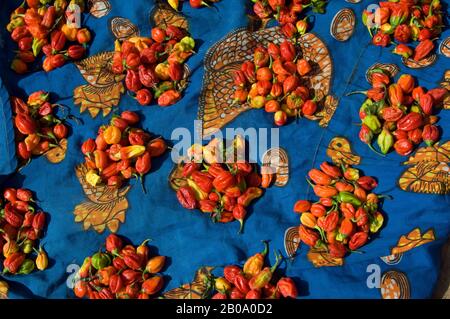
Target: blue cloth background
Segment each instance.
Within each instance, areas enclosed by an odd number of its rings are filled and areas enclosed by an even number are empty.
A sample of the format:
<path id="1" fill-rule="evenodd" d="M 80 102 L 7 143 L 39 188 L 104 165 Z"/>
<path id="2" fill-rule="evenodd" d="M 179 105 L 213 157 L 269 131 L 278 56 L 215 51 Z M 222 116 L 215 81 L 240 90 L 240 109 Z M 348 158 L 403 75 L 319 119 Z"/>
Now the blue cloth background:
<path id="1" fill-rule="evenodd" d="M 366 288 L 367 270 L 368 264 L 378 264 L 383 271 L 393 267 L 406 273 L 410 281 L 412 298 L 431 298 L 440 269 L 440 248 L 449 235 L 449 196 L 427 195 L 403 192 L 395 184 L 405 168 L 401 163 L 406 159 L 393 153 L 382 159 L 377 156 L 358 140 L 358 109 L 363 100 L 362 96 L 345 97 L 345 93 L 356 90 L 365 90 L 368 86 L 364 76 L 367 68 L 376 62 L 393 62 L 400 66 L 402 73 L 410 73 L 418 78 L 420 85 L 430 88 L 437 86 L 449 64 L 449 59 L 440 55 L 436 64 L 426 69 L 412 71 L 401 65 L 400 59 L 384 49 L 369 45 L 369 35 L 359 20 L 366 3 L 352 4 L 341 1 L 330 1 L 325 15 L 316 15 L 313 30 L 328 45 L 335 65 L 331 92 L 342 99 L 328 129 L 321 129 L 316 122 L 301 120 L 299 124 L 292 123 L 280 129 L 280 144 L 289 152 L 291 179 L 285 188 L 272 187 L 253 205 L 243 235 L 236 235 L 238 224 L 213 224 L 199 212 L 190 213 L 179 206 L 174 192 L 169 189 L 167 178 L 173 164 L 168 156 L 160 160 L 145 181 L 148 194 L 143 195 L 137 183 L 128 194 L 129 208 L 119 232 L 137 244 L 149 237 L 160 253 L 170 257 L 166 273 L 168 290 L 191 280 L 197 268 L 204 265 L 219 266 L 242 262 L 249 256 L 262 249 L 261 240 L 271 239 L 270 248 L 283 250 L 283 237 L 286 229 L 299 223 L 298 216 L 291 212 L 296 199 L 314 198 L 305 180 L 306 172 L 327 159 L 325 151 L 329 141 L 338 134 L 351 140 L 354 151 L 363 158 L 360 167 L 366 175 L 376 176 L 380 182 L 376 192 L 392 195 L 394 200 L 386 201 L 383 208 L 387 222 L 377 238 L 364 247 L 365 254 L 353 254 L 345 259 L 344 267 L 316 268 L 306 259 L 307 248 L 303 245 L 298 256 L 293 262 L 287 262 L 280 268 L 297 281 L 302 298 L 380 298 L 380 290 Z M 51 259 L 49 270 L 25 276 L 7 277 L 13 298 L 73 298 L 72 291 L 66 287 L 67 268 L 71 263 L 81 264 L 85 256 L 91 255 L 103 244 L 108 232 L 100 235 L 92 230 L 83 231 L 81 224 L 74 222 L 73 208 L 86 197 L 74 173 L 74 167 L 83 160 L 79 148 L 83 140 L 93 136 L 100 125 L 109 121 L 109 117 L 92 119 L 87 112 L 82 115 L 84 126 L 74 125 L 69 140 L 69 147 L 64 161 L 56 165 L 51 164 L 44 158 L 35 159 L 19 173 L 9 175 L 1 186 L 22 186 L 35 191 L 41 208 L 51 216 L 46 236 L 42 241 Z M 194 132 L 193 122 L 197 114 L 197 104 L 204 71 L 202 61 L 207 49 L 235 28 L 246 26 L 245 0 L 227 0 L 217 3 L 213 9 L 193 10 L 185 3 L 183 11 L 189 19 L 191 35 L 199 40 L 196 54 L 187 61 L 192 71 L 191 81 L 180 103 L 167 108 L 141 107 L 125 94 L 120 103 L 120 109 L 138 110 L 144 117 L 143 127 L 170 139 L 172 129 L 183 126 Z M 0 84 L 0 116 L 1 148 L 0 175 L 12 172 L 14 166 L 11 118 L 6 90 L 12 95 L 24 96 L 41 89 L 54 93 L 51 100 L 70 106 L 72 114 L 79 116 L 79 108 L 72 103 L 73 88 L 86 83 L 74 64 L 69 64 L 48 74 L 41 72 L 18 76 L 8 70 L 14 48 L 4 27 L 8 20 L 8 13 L 22 1 L 2 1 L 0 7 L 1 29 L 4 47 L 0 51 L 1 75 L 5 88 Z M 85 24 L 96 33 L 88 54 L 113 50 L 113 39 L 109 31 L 109 18 L 122 15 L 138 25 L 143 35 L 150 35 L 149 14 L 155 2 L 138 0 L 128 1 L 111 0 L 112 10 L 108 16 L 100 19 L 85 16 Z M 394 266 L 387 265 L 378 257 L 388 255 L 400 236 L 409 232 L 417 226 L 423 231 L 434 228 L 437 240 L 404 254 L 401 264 Z M 332 17 L 343 7 L 353 8 L 357 17 L 356 31 L 348 42 L 341 43 L 330 37 L 329 28 Z M 262 111 L 254 110 L 241 115 L 226 127 L 272 127 L 272 117 Z M 440 124 L 444 130 L 443 141 L 448 140 L 450 135 L 450 113 L 442 110 Z M 440 38 L 449 37 L 450 31 L 446 31 Z M 274 261 L 272 252 L 269 260 Z"/>

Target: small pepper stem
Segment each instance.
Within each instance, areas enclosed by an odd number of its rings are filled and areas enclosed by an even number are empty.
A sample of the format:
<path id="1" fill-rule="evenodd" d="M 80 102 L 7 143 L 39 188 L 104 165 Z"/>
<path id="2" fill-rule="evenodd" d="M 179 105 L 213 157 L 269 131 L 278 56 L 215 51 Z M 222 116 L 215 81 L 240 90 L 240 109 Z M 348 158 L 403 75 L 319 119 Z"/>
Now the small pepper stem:
<path id="1" fill-rule="evenodd" d="M 346 94 L 346 96 L 350 96 L 356 94 L 362 94 L 367 95 L 367 91 L 352 91 L 354 92 L 350 92 Z"/>
<path id="2" fill-rule="evenodd" d="M 378 155 L 383 157 L 387 156 L 386 155 L 379 152 L 375 150 L 373 146 L 369 143 L 367 144 L 370 149 Z"/>
<path id="3" fill-rule="evenodd" d="M 279 251 L 277 255 L 277 251 L 274 250 L 274 253 L 276 257 L 276 262 L 270 269 L 270 270 L 272 273 L 275 272 L 275 271 L 278 267 L 283 259 L 283 258 L 280 252 Z"/>
<path id="4" fill-rule="evenodd" d="M 269 241 L 266 240 L 262 241 L 264 245 L 264 249 L 261 253 L 261 255 L 265 257 L 267 255 L 269 246 L 268 247 L 268 242 Z"/>
<path id="5" fill-rule="evenodd" d="M 238 219 L 239 223 L 240 223 L 240 227 L 238 231 L 238 234 L 241 234 L 243 230 L 244 224 L 244 220 L 242 219 Z"/>

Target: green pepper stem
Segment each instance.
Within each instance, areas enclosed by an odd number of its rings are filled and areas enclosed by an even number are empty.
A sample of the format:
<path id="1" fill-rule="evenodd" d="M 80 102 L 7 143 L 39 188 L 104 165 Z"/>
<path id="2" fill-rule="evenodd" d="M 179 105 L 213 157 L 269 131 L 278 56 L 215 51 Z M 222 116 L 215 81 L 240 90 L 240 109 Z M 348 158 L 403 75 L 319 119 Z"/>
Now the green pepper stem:
<path id="1" fill-rule="evenodd" d="M 264 245 L 264 249 L 260 254 L 265 257 L 267 255 L 269 246 L 268 245 L 268 241 L 266 240 L 264 240 L 262 241 Z"/>
<path id="2" fill-rule="evenodd" d="M 346 96 L 350 96 L 356 94 L 362 94 L 367 95 L 367 91 L 352 91 L 354 92 L 350 92 L 346 94 Z"/>
<path id="3" fill-rule="evenodd" d="M 242 219 L 238 219 L 239 223 L 240 223 L 240 227 L 238 231 L 238 234 L 241 234 L 243 230 L 244 224 L 244 220 Z"/>
<path id="4" fill-rule="evenodd" d="M 276 262 L 270 269 L 271 273 L 275 272 L 275 271 L 278 267 L 283 259 L 283 258 L 280 252 L 277 253 L 274 249 L 274 253 L 276 257 Z"/>
<path id="5" fill-rule="evenodd" d="M 375 150 L 375 148 L 369 143 L 367 143 L 368 147 L 375 153 L 380 156 L 385 157 L 386 155 L 379 152 Z"/>

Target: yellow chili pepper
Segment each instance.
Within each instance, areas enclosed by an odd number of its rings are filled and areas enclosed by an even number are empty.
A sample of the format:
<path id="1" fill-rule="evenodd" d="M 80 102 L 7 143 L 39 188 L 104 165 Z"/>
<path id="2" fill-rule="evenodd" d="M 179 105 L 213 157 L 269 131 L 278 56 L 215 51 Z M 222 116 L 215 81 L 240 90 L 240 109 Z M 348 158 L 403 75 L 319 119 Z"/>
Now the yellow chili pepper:
<path id="1" fill-rule="evenodd" d="M 116 144 L 120 142 L 121 138 L 121 132 L 119 128 L 111 125 L 112 126 L 108 126 L 103 133 L 103 135 L 104 139 L 107 144 Z"/>
<path id="2" fill-rule="evenodd" d="M 168 0 L 168 4 L 175 10 L 178 11 L 179 1 L 180 0 Z"/>
<path id="3" fill-rule="evenodd" d="M 114 43 L 114 47 L 116 52 L 119 52 L 123 51 L 121 49 L 121 45 L 120 41 L 116 39 Z"/>
<path id="4" fill-rule="evenodd" d="M 220 278 L 215 279 L 215 289 L 220 292 L 224 294 L 228 292 L 231 288 L 231 284 L 224 278 L 222 277 L 218 277 Z"/>
<path id="5" fill-rule="evenodd" d="M 382 214 L 380 212 L 376 212 L 373 214 L 373 218 L 370 223 L 370 232 L 375 233 L 381 228 L 384 222 L 384 218 Z"/>
<path id="6" fill-rule="evenodd" d="M 86 174 L 86 178 L 85 176 L 87 182 L 94 187 L 101 181 L 101 177 L 93 170 L 89 170 Z"/>
<path id="7" fill-rule="evenodd" d="M 48 257 L 46 253 L 43 249 L 44 248 L 40 247 L 38 253 L 36 260 L 36 265 L 38 270 L 39 269 L 41 271 L 45 270 L 48 266 Z"/>
<path id="8" fill-rule="evenodd" d="M 61 30 L 69 41 L 76 41 L 77 39 L 77 29 L 75 28 L 70 27 L 66 24 L 64 24 L 61 28 Z"/>
<path id="9" fill-rule="evenodd" d="M 131 145 L 133 146 L 129 146 L 121 148 L 120 153 L 122 159 L 130 159 L 138 157 L 145 153 L 146 149 L 146 147 L 141 145 Z"/>
<path id="10" fill-rule="evenodd" d="M 39 143 L 40 141 L 40 137 L 36 134 L 31 134 L 27 136 L 24 141 L 26 145 L 28 151 L 32 151 Z"/>
<path id="11" fill-rule="evenodd" d="M 187 179 L 188 184 L 192 189 L 194 192 L 195 196 L 197 200 L 203 200 L 208 198 L 208 193 L 207 193 L 200 189 L 198 185 L 192 180 L 191 179 Z"/>
<path id="12" fill-rule="evenodd" d="M 169 80 L 170 78 L 169 69 L 169 65 L 165 63 L 159 63 L 155 68 L 155 72 L 159 79 L 160 78 L 162 80 Z"/>
<path id="13" fill-rule="evenodd" d="M 316 225 L 317 224 L 316 217 L 312 214 L 308 212 L 309 213 L 303 213 L 301 216 L 300 220 L 303 225 L 310 228 L 314 228 Z"/>
<path id="14" fill-rule="evenodd" d="M 4 281 L 0 281 L 0 299 L 7 299 L 9 290 L 9 285 Z"/>
<path id="15" fill-rule="evenodd" d="M 264 241 L 265 248 L 264 248 L 263 252 L 255 254 L 246 261 L 243 268 L 244 276 L 248 279 L 252 278 L 262 270 L 264 266 L 264 260 L 266 255 L 268 251 L 268 246 L 267 242 Z"/>

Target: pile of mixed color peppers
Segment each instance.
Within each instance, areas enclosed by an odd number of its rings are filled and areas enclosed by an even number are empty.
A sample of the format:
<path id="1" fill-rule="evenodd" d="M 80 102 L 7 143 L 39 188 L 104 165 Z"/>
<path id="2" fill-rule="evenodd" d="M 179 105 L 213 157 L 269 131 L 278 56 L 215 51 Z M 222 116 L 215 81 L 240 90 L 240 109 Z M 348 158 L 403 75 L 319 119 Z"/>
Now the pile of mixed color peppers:
<path id="1" fill-rule="evenodd" d="M 126 244 L 122 238 L 114 234 L 110 234 L 106 239 L 106 252 L 100 251 L 85 259 L 76 277 L 73 290 L 76 297 L 81 298 L 86 297 L 90 299 L 149 299 L 154 296 L 163 288 L 164 282 L 163 277 L 159 274 L 165 265 L 166 257 L 162 256 L 150 256 L 150 250 L 147 245 L 148 239 L 136 247 L 130 244 Z"/>
<path id="2" fill-rule="evenodd" d="M 134 177 L 140 178 L 142 183 L 143 176 L 150 171 L 152 158 L 159 157 L 166 151 L 167 147 L 166 143 L 162 137 L 154 137 L 149 133 L 139 128 L 135 127 L 140 121 L 139 115 L 131 111 L 123 111 L 120 116 L 113 116 L 110 124 L 100 127 L 96 139 L 90 138 L 84 142 L 81 147 L 81 151 L 85 156 L 85 164 L 89 170 L 85 177 L 87 182 L 94 187 L 100 184 L 106 184 L 109 186 L 118 188 L 122 185 L 124 181 Z"/>
<path id="3" fill-rule="evenodd" d="M 224 267 L 223 277 L 214 278 L 214 286 L 213 290 L 217 292 L 212 297 L 212 299 L 280 299 L 281 297 L 288 298 L 297 298 L 298 292 L 294 281 L 288 277 L 277 278 L 275 271 L 283 258 L 279 255 L 276 256 L 276 263 L 271 267 L 265 265 L 265 260 L 268 250 L 268 246 L 265 241 L 265 248 L 263 252 L 254 255 L 247 260 L 242 268 L 236 265 L 231 265 Z"/>
<path id="4" fill-rule="evenodd" d="M 159 106 L 168 106 L 177 102 L 181 97 L 181 92 L 183 88 L 182 81 L 185 75 L 184 63 L 194 53 L 195 41 L 187 35 L 185 30 L 169 24 L 165 29 L 156 27 L 151 30 L 151 38 L 143 37 L 133 37 L 126 40 L 121 43 L 117 39 L 115 47 L 115 52 L 112 63 L 112 69 L 115 74 L 126 74 L 125 83 L 127 89 L 135 94 L 135 97 L 139 104 L 144 105 L 150 105 L 154 98 Z"/>
<path id="5" fill-rule="evenodd" d="M 209 213 L 214 222 L 218 222 L 227 223 L 236 220 L 240 221 L 240 233 L 242 230 L 247 213 L 247 208 L 252 201 L 262 196 L 263 192 L 261 188 L 262 179 L 257 170 L 256 164 L 252 164 L 244 160 L 230 162 L 219 159 L 216 155 L 229 152 L 223 148 L 224 142 L 214 138 L 209 144 L 203 147 L 200 145 L 195 145 L 191 148 L 193 152 L 203 157 L 199 160 L 188 160 L 181 164 L 182 176 L 184 183 L 177 191 L 177 196 L 178 200 L 183 207 L 191 210 L 198 209 L 204 213 Z M 234 139 L 234 145 L 229 149 L 241 148 L 235 145 L 243 142 L 239 139 Z"/>
<path id="6" fill-rule="evenodd" d="M 43 238 L 46 225 L 46 213 L 36 210 L 34 203 L 32 192 L 27 189 L 5 188 L 0 199 L 0 250 L 2 253 L 0 257 L 3 261 L 3 274 L 22 275 L 28 275 L 36 269 L 42 271 L 48 267 L 48 258 L 46 253 L 39 244 L 39 240 Z"/>
<path id="7" fill-rule="evenodd" d="M 250 107 L 258 109 L 263 108 L 266 112 L 274 114 L 274 123 L 278 126 L 282 126 L 286 124 L 289 117 L 311 116 L 315 114 L 318 109 L 317 102 L 311 95 L 309 88 L 301 84 L 301 78 L 311 73 L 312 68 L 308 61 L 303 58 L 299 59 L 299 50 L 290 40 L 286 40 L 279 45 L 270 42 L 266 47 L 259 46 L 255 49 L 253 61 L 246 61 L 242 64 L 240 70 L 234 71 L 234 82 L 236 89 L 233 100 L 237 103 L 249 103 Z"/>
<path id="8" fill-rule="evenodd" d="M 307 17 L 299 21 L 300 16 L 305 9 L 311 7 L 313 12 L 320 13 L 324 13 L 327 2 L 326 0 L 251 0 L 253 4 L 253 11 L 258 18 L 262 20 L 267 20 L 274 19 L 279 22 L 282 31 L 288 38 L 292 38 L 296 33 L 303 34 L 305 33 L 308 26 L 307 21 Z"/>
<path id="9" fill-rule="evenodd" d="M 17 153 L 20 160 L 25 161 L 29 161 L 33 155 L 41 155 L 53 148 L 58 147 L 61 141 L 67 137 L 69 131 L 67 125 L 55 115 L 55 110 L 59 105 L 49 103 L 49 93 L 42 91 L 37 91 L 30 95 L 26 103 L 22 99 L 15 97 L 11 97 L 11 104 L 14 117 L 15 136 Z"/>
<path id="10" fill-rule="evenodd" d="M 367 98 L 360 108 L 359 114 L 362 124 L 359 135 L 360 140 L 373 149 L 372 142 L 375 136 L 381 153 L 386 154 L 393 147 L 399 155 L 405 156 L 410 154 L 416 145 L 420 144 L 423 140 L 428 145 L 434 144 L 440 138 L 440 129 L 434 124 L 439 120 L 435 114 L 442 102 L 448 94 L 448 90 L 444 88 L 435 88 L 427 91 L 422 86 L 417 86 L 413 77 L 408 74 L 404 74 L 399 77 L 396 83 L 391 83 L 391 79 L 385 70 L 379 69 L 372 69 L 368 74 L 372 83 L 372 88 L 364 92 L 351 92 L 365 94 Z"/>
<path id="11" fill-rule="evenodd" d="M 12 40 L 17 43 L 19 50 L 10 67 L 17 73 L 21 74 L 26 73 L 29 69 L 29 65 L 39 58 L 41 51 L 45 56 L 43 61 L 42 68 L 47 72 L 62 66 L 69 60 L 80 60 L 85 54 L 87 45 L 91 40 L 91 34 L 89 30 L 68 22 L 77 19 L 75 16 L 80 8 L 80 13 L 84 11 L 85 7 L 85 0 L 71 0 L 70 4 L 65 0 L 26 0 L 15 10 L 10 14 L 10 21 L 7 26 L 7 30 L 11 33 Z"/>
<path id="12" fill-rule="evenodd" d="M 310 180 L 308 180 L 319 200 L 313 203 L 307 200 L 298 200 L 294 206 L 294 212 L 301 214 L 300 219 L 299 234 L 300 240 L 313 249 L 328 252 L 332 258 L 342 258 L 349 252 L 355 251 L 368 242 L 370 234 L 377 233 L 383 224 L 384 218 L 379 209 L 379 199 L 383 197 L 372 192 L 378 185 L 374 178 L 367 176 L 362 176 L 358 169 L 350 167 L 340 167 L 325 162 L 320 165 L 320 169 L 311 169 L 308 174 Z"/>
<path id="13" fill-rule="evenodd" d="M 377 46 L 385 47 L 391 44 L 393 38 L 397 44 L 392 53 L 400 55 L 406 58 L 412 57 L 415 61 L 419 61 L 425 58 L 433 51 L 434 47 L 433 39 L 437 38 L 441 33 L 444 26 L 442 12 L 442 6 L 439 0 L 407 0 L 403 1 L 397 1 L 379 2 L 379 7 L 374 12 L 364 11 L 362 18 L 363 22 L 367 27 L 372 37 L 372 43 Z M 414 49 L 407 45 L 413 41 L 418 41 L 419 43 Z"/>

